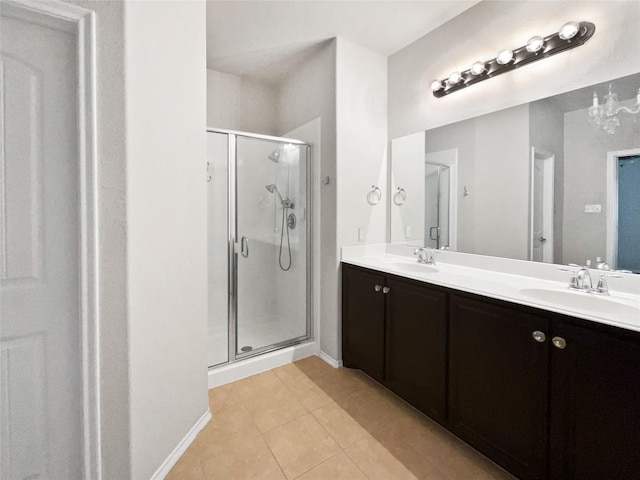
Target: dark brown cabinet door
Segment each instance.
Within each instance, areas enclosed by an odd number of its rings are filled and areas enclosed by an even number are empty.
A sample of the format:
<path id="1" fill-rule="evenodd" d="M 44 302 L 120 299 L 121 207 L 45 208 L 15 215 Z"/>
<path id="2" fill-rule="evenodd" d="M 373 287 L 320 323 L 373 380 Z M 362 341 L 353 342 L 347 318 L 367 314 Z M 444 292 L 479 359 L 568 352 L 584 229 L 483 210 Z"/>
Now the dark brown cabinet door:
<path id="1" fill-rule="evenodd" d="M 561 323 L 554 328 L 553 335 L 564 342 L 565 349 L 552 347 L 552 397 L 550 465 L 550 479 L 608 480 L 640 479 L 640 339 L 627 332 L 615 336 L 572 325 Z"/>
<path id="2" fill-rule="evenodd" d="M 376 380 L 383 382 L 384 366 L 384 314 L 385 296 L 382 290 L 385 279 L 384 275 L 369 272 L 343 264 L 342 287 L 342 341 L 343 363 L 345 367 L 360 369 Z"/>
<path id="3" fill-rule="evenodd" d="M 425 285 L 388 276 L 387 281 L 388 292 L 386 296 L 386 350 L 385 385 L 420 410 L 441 421 L 445 419 L 446 368 L 447 293 L 431 288 Z"/>
<path id="4" fill-rule="evenodd" d="M 521 479 L 545 479 L 548 429 L 548 391 L 549 339 L 538 341 L 534 339 L 534 332 L 539 332 L 548 337 L 548 321 L 525 311 L 466 296 L 450 295 L 449 356 L 449 423 L 454 432 Z M 543 338 L 537 333 L 538 340 Z"/>

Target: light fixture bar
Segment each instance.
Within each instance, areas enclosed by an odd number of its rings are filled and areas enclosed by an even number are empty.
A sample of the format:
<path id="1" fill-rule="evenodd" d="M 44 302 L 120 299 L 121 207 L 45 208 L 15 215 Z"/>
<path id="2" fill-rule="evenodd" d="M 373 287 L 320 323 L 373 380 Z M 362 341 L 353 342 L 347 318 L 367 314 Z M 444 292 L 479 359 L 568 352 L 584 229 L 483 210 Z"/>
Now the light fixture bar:
<path id="1" fill-rule="evenodd" d="M 589 22 L 569 22 L 562 27 L 560 31 L 546 37 L 542 38 L 542 46 L 532 51 L 531 43 L 535 39 L 538 44 L 536 36 L 528 42 L 529 50 L 526 45 L 512 51 L 512 59 L 507 54 L 508 50 L 504 50 L 496 57 L 484 63 L 484 70 L 476 74 L 483 62 L 474 63 L 475 68 L 471 68 L 460 73 L 461 79 L 454 83 L 448 79 L 436 80 L 431 85 L 434 96 L 440 98 L 479 82 L 553 55 L 582 45 L 594 35 L 595 25 Z"/>

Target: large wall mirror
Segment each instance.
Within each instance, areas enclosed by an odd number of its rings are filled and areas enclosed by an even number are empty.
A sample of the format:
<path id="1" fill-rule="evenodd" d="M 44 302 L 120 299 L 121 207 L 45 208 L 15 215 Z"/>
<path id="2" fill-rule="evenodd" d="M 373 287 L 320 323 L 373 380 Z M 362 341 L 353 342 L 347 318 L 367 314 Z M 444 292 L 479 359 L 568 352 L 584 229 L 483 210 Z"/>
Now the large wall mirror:
<path id="1" fill-rule="evenodd" d="M 390 242 L 449 249 L 462 252 L 560 264 L 595 262 L 598 257 L 612 268 L 640 273 L 640 114 L 627 113 L 640 102 L 640 73 L 392 140 L 392 152 Z M 603 106 L 607 99 L 626 110 L 607 116 L 607 106 L 589 109 L 595 105 Z"/>

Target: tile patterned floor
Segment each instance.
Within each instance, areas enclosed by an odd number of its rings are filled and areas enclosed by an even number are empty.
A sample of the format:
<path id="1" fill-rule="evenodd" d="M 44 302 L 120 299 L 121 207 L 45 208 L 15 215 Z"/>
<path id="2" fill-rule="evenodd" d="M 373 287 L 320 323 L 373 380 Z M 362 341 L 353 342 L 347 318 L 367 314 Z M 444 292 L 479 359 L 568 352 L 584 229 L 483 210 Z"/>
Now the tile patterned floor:
<path id="1" fill-rule="evenodd" d="M 167 476 L 167 480 L 240 480 L 251 479 L 274 480 L 506 480 L 514 478 L 394 395 L 359 372 L 343 368 L 334 369 L 317 357 L 311 357 L 210 390 L 209 401 L 213 418 Z"/>

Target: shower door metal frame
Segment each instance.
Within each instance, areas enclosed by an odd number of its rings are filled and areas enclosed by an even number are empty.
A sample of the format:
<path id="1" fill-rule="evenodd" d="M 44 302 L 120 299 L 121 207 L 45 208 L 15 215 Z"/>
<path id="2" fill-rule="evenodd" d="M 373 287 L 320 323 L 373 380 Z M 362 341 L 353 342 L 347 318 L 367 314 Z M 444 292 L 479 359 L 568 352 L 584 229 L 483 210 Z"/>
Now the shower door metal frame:
<path id="1" fill-rule="evenodd" d="M 314 197 L 313 181 L 314 175 L 312 156 L 313 148 L 311 144 L 298 140 L 230 130 L 208 128 L 207 132 L 227 135 L 227 151 L 228 207 L 227 211 L 228 247 L 228 358 L 227 362 L 208 367 L 217 368 L 241 360 L 305 342 L 313 338 L 313 323 L 312 319 L 314 302 L 313 291 L 313 250 L 314 246 L 313 233 L 314 215 L 312 206 Z M 237 141 L 238 137 L 267 141 L 279 144 L 289 144 L 307 147 L 305 158 L 306 173 L 305 177 L 306 193 L 305 211 L 306 225 L 306 335 L 289 339 L 242 353 L 238 352 L 237 338 L 238 288 L 238 262 L 239 244 L 237 244 L 237 153 Z"/>

